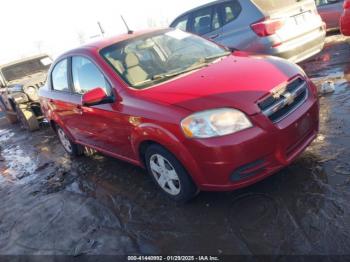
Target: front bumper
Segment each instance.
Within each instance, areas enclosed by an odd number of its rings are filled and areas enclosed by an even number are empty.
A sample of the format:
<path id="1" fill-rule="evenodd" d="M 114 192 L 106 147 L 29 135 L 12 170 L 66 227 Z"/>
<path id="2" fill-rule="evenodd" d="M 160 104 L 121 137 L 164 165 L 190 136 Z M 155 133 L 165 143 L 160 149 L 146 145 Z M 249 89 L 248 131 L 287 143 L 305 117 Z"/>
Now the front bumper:
<path id="1" fill-rule="evenodd" d="M 310 96 L 303 105 L 302 105 L 290 115 L 275 125 L 265 116 L 261 114 L 251 116 L 254 127 L 232 135 L 217 138 L 198 140 L 187 140 L 186 147 L 192 157 L 189 161 L 197 164 L 195 169 L 188 168 L 200 190 L 217 191 L 226 191 L 233 190 L 251 185 L 275 173 L 289 164 L 298 157 L 317 136 L 319 125 L 319 107 L 317 98 Z"/>

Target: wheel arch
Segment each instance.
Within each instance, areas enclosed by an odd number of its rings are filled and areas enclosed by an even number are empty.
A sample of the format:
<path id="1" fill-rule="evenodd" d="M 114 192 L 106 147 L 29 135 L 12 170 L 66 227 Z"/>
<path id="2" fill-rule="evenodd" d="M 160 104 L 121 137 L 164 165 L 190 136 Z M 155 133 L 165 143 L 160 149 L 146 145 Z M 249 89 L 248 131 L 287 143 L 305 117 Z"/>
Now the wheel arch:
<path id="1" fill-rule="evenodd" d="M 161 127 L 153 125 L 143 126 L 143 128 L 138 128 L 137 132 L 134 132 L 131 137 L 132 146 L 136 156 L 138 157 L 140 164 L 144 167 L 146 167 L 145 162 L 145 153 L 147 149 L 150 145 L 156 144 L 162 147 L 175 156 L 185 169 L 192 178 L 195 184 L 199 185 L 202 178 L 198 166 L 190 153 L 180 140 L 173 134 L 169 131 Z"/>

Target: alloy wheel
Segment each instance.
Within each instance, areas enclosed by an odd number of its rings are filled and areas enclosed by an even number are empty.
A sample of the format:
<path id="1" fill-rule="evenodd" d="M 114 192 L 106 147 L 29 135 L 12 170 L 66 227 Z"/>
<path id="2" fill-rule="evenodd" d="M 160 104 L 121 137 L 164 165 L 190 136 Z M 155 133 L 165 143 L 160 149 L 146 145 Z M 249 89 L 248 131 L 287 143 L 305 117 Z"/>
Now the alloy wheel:
<path id="1" fill-rule="evenodd" d="M 71 143 L 68 138 L 64 132 L 60 127 L 57 132 L 58 134 L 59 139 L 63 146 L 67 151 L 67 152 L 72 153 L 73 151 Z"/>
<path id="2" fill-rule="evenodd" d="M 175 196 L 179 194 L 181 190 L 181 185 L 180 180 L 177 173 L 175 169 L 168 160 L 159 154 L 155 154 L 151 156 L 150 161 L 150 167 L 152 174 L 160 187 L 166 192 L 171 195 Z"/>

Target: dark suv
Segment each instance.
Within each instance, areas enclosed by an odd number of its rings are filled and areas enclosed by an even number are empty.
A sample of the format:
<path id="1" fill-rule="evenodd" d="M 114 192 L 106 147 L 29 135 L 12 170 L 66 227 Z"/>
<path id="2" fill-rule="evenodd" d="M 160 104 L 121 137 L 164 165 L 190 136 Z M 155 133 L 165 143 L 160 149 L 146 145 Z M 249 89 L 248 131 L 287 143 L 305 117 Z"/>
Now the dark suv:
<path id="1" fill-rule="evenodd" d="M 47 76 L 47 72 L 53 60 L 47 55 L 40 55 L 38 56 L 32 57 L 13 62 L 12 63 L 0 66 L 0 108 L 5 112 L 6 116 L 10 123 L 14 123 L 19 120 L 22 126 L 28 130 L 33 131 L 39 128 L 39 123 L 43 118 L 39 102 L 38 91 L 40 87 L 44 85 Z"/>

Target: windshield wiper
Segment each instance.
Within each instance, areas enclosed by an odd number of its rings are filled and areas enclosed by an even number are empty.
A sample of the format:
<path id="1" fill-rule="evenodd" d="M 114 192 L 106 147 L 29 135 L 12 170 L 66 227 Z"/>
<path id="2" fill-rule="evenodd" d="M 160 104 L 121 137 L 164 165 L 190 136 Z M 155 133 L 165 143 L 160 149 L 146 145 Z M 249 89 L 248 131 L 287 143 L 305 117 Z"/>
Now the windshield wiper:
<path id="1" fill-rule="evenodd" d="M 224 53 L 218 54 L 206 57 L 204 59 L 205 62 L 209 62 L 216 59 L 227 56 L 232 53 L 230 52 L 226 52 Z"/>
<path id="2" fill-rule="evenodd" d="M 196 63 L 185 69 L 180 71 L 178 71 L 171 73 L 167 73 L 155 75 L 152 78 L 153 81 L 157 80 L 161 80 L 173 77 L 199 69 L 206 66 L 212 61 L 225 56 L 227 56 L 232 53 L 230 52 L 227 52 L 223 53 L 210 56 L 204 58 L 200 58 Z"/>
<path id="3" fill-rule="evenodd" d="M 209 64 L 201 61 L 200 63 L 196 63 L 193 65 L 183 70 L 174 72 L 175 73 L 169 73 L 154 75 L 152 78 L 152 80 L 157 80 L 174 77 L 192 71 L 196 70 L 208 65 Z"/>

